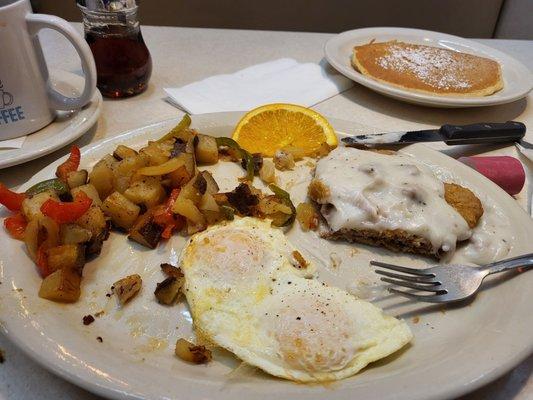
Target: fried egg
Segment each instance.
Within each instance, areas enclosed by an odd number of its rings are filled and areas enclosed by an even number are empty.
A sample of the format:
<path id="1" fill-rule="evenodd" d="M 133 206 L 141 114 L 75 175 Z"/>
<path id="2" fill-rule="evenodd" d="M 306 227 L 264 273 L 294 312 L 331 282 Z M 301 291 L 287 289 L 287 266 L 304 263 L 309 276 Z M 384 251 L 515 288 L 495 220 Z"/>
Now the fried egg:
<path id="1" fill-rule="evenodd" d="M 240 218 L 222 225 L 214 226 L 192 237 L 181 254 L 181 267 L 185 277 L 185 292 L 197 334 L 230 351 L 244 361 L 278 377 L 304 382 L 337 380 L 353 375 L 370 363 L 394 353 L 413 339 L 410 329 L 403 321 L 383 314 L 382 310 L 368 302 L 360 300 L 340 289 L 328 286 L 312 278 L 313 264 L 302 267 L 294 257 L 296 249 L 289 243 L 281 230 L 271 227 L 269 222 L 250 218 Z"/>

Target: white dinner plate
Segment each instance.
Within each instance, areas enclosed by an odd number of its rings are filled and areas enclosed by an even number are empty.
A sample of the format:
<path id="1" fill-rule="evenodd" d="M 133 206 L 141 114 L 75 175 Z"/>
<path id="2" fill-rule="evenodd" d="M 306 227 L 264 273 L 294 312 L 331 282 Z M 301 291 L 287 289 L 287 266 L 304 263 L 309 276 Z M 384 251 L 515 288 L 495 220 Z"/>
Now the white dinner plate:
<path id="1" fill-rule="evenodd" d="M 58 111 L 56 118 L 53 122 L 38 131 L 28 135 L 21 149 L 0 149 L 0 169 L 23 163 L 46 155 L 58 149 L 75 140 L 84 134 L 92 127 L 99 117 L 103 102 L 102 97 L 97 88 L 90 102 L 80 110 L 64 111 Z M 65 71 L 52 70 L 50 73 L 54 84 L 54 88 L 65 95 L 74 97 L 79 96 L 80 90 L 83 86 L 84 82 L 83 78 L 75 74 Z"/>
<path id="2" fill-rule="evenodd" d="M 156 283 L 164 279 L 158 264 L 165 262 L 175 263 L 186 238 L 176 236 L 152 251 L 127 240 L 124 235 L 112 233 L 100 256 L 86 265 L 82 285 L 82 296 L 76 304 L 64 305 L 40 299 L 37 294 L 41 280 L 22 243 L 12 240 L 0 229 L 0 320 L 3 331 L 13 343 L 42 365 L 60 376 L 97 394 L 118 399 L 182 400 L 287 399 L 354 399 L 407 400 L 452 398 L 474 389 L 498 377 L 522 361 L 533 349 L 531 298 L 533 272 L 493 280 L 491 289 L 483 292 L 471 303 L 463 307 L 444 307 L 412 302 L 382 292 L 377 296 L 369 296 L 389 314 L 404 318 L 415 333 L 413 343 L 397 354 L 373 364 L 353 377 L 326 385 L 296 384 L 245 368 L 235 369 L 240 362 L 228 353 L 216 350 L 211 364 L 198 366 L 185 363 L 174 356 L 174 343 L 180 336 L 193 340 L 190 315 L 185 302 L 169 308 L 156 303 L 153 293 Z M 370 247 L 318 239 L 313 231 L 304 233 L 296 222 L 286 235 L 306 257 L 318 264 L 320 281 L 343 288 L 365 280 L 377 279 L 367 263 L 371 259 L 421 266 L 428 260 L 419 257 L 400 255 Z M 442 154 L 421 145 L 412 145 L 403 150 L 444 174 L 450 171 L 464 184 L 502 209 L 515 235 L 512 256 L 532 250 L 533 225 L 529 217 L 508 194 L 473 170 Z M 135 130 L 82 148 L 82 167 L 88 168 L 120 143 L 139 148 L 148 140 L 160 137 L 178 122 L 174 119 Z M 213 136 L 229 135 L 243 113 L 221 113 L 193 116 L 193 127 Z M 117 308 L 114 297 L 106 297 L 112 283 L 118 279 L 133 273 L 141 274 L 144 285 L 139 295 L 121 310 Z M 236 185 L 243 169 L 232 163 L 236 176 L 217 176 L 217 166 L 211 167 L 222 191 Z M 340 132 L 365 132 L 370 128 L 353 123 L 331 119 L 332 125 Z M 38 173 L 22 189 L 51 177 L 62 158 Z M 305 181 L 295 181 L 290 191 L 295 203 L 302 201 L 306 186 Z M 87 327 L 82 324 L 82 317 L 104 310 L 104 314 Z M 342 262 L 332 264 L 329 257 L 333 251 Z"/>
<path id="3" fill-rule="evenodd" d="M 533 89 L 533 75 L 524 65 L 505 53 L 471 40 L 455 36 L 437 32 L 415 29 L 387 27 L 377 27 L 352 30 L 341 33 L 327 41 L 324 48 L 325 56 L 329 63 L 343 75 L 373 90 L 390 97 L 411 103 L 437 107 L 470 107 L 487 106 L 508 103 L 524 97 Z M 501 64 L 504 84 L 503 89 L 489 96 L 476 97 L 440 96 L 414 92 L 379 82 L 356 71 L 351 64 L 351 58 L 354 46 L 366 44 L 375 39 L 378 42 L 394 40 L 443 48 L 468 53 L 493 59 Z"/>

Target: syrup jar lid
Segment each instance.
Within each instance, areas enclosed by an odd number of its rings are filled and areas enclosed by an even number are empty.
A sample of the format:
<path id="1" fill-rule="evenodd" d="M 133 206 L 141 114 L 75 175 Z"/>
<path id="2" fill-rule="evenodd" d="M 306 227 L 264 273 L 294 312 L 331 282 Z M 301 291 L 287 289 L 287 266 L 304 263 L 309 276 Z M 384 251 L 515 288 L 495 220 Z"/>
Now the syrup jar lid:
<path id="1" fill-rule="evenodd" d="M 136 0 L 77 0 L 78 5 L 92 11 L 102 11 L 115 12 L 126 11 L 137 7 Z"/>

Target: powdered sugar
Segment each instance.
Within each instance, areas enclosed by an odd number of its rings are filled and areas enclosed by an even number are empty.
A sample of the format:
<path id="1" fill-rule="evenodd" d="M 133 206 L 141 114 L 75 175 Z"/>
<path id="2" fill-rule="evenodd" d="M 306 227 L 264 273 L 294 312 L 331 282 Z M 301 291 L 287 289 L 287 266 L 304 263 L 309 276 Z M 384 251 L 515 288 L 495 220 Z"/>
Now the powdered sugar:
<path id="1" fill-rule="evenodd" d="M 442 49 L 423 46 L 410 46 L 404 47 L 397 45 L 392 45 L 386 55 L 377 60 L 378 64 L 385 69 L 392 69 L 401 72 L 410 72 L 426 84 L 439 89 L 465 89 L 472 86 L 470 82 L 459 77 L 457 72 L 462 70 L 468 65 L 461 59 L 454 58 L 452 52 Z"/>

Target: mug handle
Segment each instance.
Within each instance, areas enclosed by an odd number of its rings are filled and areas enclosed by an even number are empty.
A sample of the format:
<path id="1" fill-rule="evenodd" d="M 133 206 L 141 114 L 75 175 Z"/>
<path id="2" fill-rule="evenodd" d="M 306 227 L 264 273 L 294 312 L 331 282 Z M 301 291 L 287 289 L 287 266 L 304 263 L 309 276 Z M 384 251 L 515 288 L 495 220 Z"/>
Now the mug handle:
<path id="1" fill-rule="evenodd" d="M 49 78 L 45 76 L 48 86 L 48 92 L 50 99 L 51 107 L 57 110 L 69 110 L 81 108 L 90 102 L 96 88 L 96 67 L 92 53 L 87 43 L 67 21 L 55 16 L 43 14 L 30 14 L 26 15 L 26 20 L 30 34 L 34 37 L 33 44 L 38 46 L 37 33 L 42 29 L 47 28 L 52 29 L 60 33 L 68 39 L 77 52 L 81 60 L 82 69 L 85 77 L 85 83 L 84 88 L 80 96 L 75 98 L 65 96 L 60 93 L 51 87 Z M 41 66 L 41 68 L 46 74 L 46 66 Z M 40 53 L 40 48 L 35 50 Z M 44 63 L 44 58 L 41 58 Z"/>

